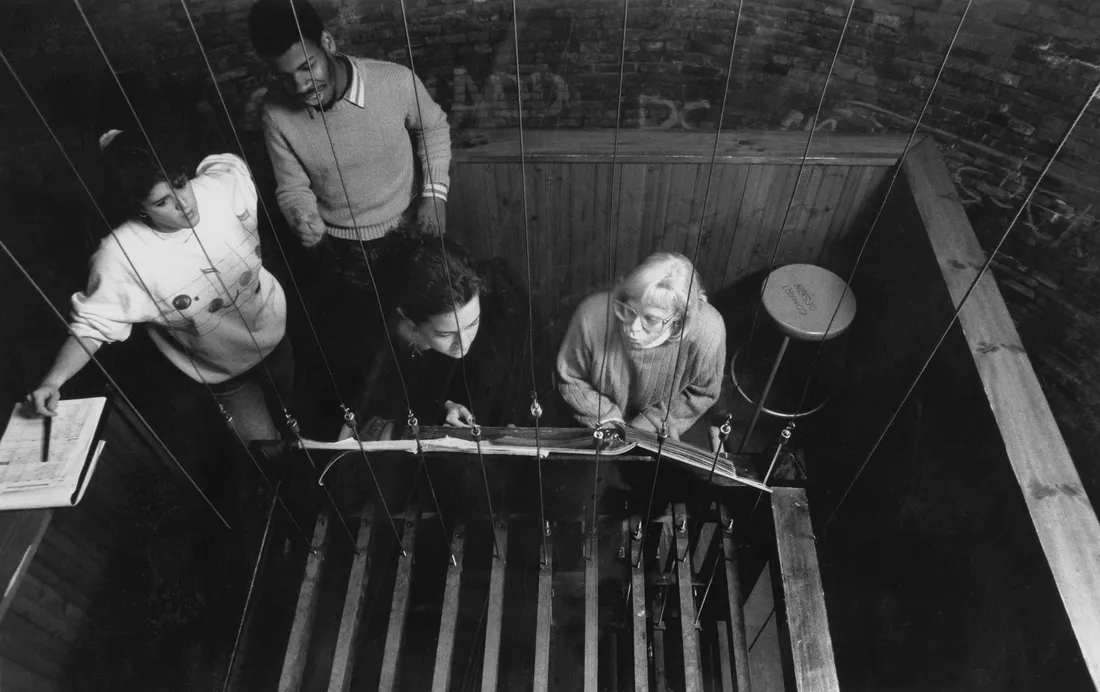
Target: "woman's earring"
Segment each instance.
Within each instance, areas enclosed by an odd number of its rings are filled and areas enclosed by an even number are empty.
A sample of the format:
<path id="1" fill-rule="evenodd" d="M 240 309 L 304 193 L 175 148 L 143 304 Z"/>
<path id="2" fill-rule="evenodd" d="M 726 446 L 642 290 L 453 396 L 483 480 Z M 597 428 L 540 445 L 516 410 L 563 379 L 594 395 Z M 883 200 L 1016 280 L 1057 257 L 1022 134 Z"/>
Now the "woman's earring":
<path id="1" fill-rule="evenodd" d="M 148 218 L 148 215 L 144 212 L 138 212 L 137 215 L 140 218 L 144 219 Z"/>

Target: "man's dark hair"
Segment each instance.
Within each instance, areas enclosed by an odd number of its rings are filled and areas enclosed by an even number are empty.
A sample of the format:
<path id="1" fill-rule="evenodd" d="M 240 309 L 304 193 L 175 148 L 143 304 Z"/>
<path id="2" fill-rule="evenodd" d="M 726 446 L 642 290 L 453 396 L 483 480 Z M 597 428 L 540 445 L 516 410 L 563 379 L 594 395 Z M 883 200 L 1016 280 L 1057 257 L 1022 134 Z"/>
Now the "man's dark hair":
<path id="1" fill-rule="evenodd" d="M 324 25 L 314 6 L 305 0 L 260 0 L 252 6 L 248 16 L 248 25 L 251 41 L 256 52 L 266 58 L 273 58 L 283 54 L 303 38 L 320 46 Z"/>
<path id="2" fill-rule="evenodd" d="M 438 236 L 425 235 L 411 236 L 406 231 L 398 230 L 388 234 L 377 264 L 387 268 L 379 273 L 382 280 L 379 291 L 388 310 L 400 309 L 407 318 L 419 324 L 434 316 L 447 313 L 465 304 L 483 292 L 483 284 L 467 251 L 458 242 L 445 237 L 440 241 Z"/>
<path id="3" fill-rule="evenodd" d="M 153 187 L 162 181 L 176 186 L 190 177 L 193 169 L 186 147 L 172 139 L 165 139 L 157 146 L 156 155 L 150 150 L 147 142 L 140 132 L 131 127 L 115 137 L 101 152 L 101 180 L 106 200 L 106 210 L 112 223 L 119 223 L 132 218 L 138 213 Z"/>

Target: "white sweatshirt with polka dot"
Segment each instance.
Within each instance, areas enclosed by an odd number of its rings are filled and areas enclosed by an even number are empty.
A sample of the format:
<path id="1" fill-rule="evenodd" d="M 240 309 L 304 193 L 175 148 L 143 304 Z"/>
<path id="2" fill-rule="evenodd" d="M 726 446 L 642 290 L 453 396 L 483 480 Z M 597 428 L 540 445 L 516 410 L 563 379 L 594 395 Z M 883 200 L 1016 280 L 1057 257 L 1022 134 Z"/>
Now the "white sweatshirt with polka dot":
<path id="1" fill-rule="evenodd" d="M 283 288 L 262 265 L 256 214 L 257 192 L 246 164 L 236 156 L 225 154 L 204 158 L 191 182 L 200 216 L 198 225 L 172 233 L 161 233 L 136 220 L 124 222 L 104 239 L 93 257 L 86 291 L 72 296 L 71 334 L 110 343 L 128 338 L 134 324 L 145 324 L 157 348 L 178 368 L 194 380 L 214 384 L 241 374 L 257 364 L 279 344 L 286 330 L 286 303 Z"/>

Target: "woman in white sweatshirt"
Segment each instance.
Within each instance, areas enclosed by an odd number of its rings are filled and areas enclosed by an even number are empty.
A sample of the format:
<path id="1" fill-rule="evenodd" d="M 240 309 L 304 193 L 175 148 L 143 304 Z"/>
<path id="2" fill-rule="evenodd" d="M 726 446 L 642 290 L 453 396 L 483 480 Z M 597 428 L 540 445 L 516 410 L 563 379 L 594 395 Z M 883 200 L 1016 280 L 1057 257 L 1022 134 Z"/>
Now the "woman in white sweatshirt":
<path id="1" fill-rule="evenodd" d="M 101 243 L 92 260 L 86 291 L 73 295 L 70 334 L 40 385 L 28 398 L 40 415 L 54 416 L 61 386 L 82 369 L 104 344 L 128 339 L 135 324 L 143 324 L 159 351 L 190 378 L 209 387 L 244 442 L 277 440 L 280 436 L 265 403 L 264 390 L 274 384 L 284 396 L 292 387 L 293 365 L 289 340 L 285 338 L 286 304 L 283 288 L 262 265 L 256 213 L 257 192 L 246 163 L 231 153 L 206 157 L 193 173 L 172 161 L 167 148 L 159 161 L 138 132 L 109 131 L 100 138 L 104 181 L 111 204 L 124 219 Z"/>

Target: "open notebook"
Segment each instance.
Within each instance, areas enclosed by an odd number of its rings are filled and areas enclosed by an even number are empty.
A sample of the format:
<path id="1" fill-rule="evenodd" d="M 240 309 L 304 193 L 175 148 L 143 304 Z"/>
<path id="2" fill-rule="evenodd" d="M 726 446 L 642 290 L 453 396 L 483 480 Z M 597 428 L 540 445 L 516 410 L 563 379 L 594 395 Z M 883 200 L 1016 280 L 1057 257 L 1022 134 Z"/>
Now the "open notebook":
<path id="1" fill-rule="evenodd" d="M 56 415 L 49 424 L 41 417 L 27 417 L 22 403 L 16 404 L 0 441 L 0 510 L 43 508 L 75 505 L 80 501 L 89 483 L 105 442 L 98 437 L 107 401 L 105 397 L 59 401 Z M 46 444 L 47 431 L 49 436 L 48 448 Z"/>

